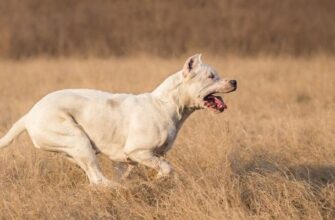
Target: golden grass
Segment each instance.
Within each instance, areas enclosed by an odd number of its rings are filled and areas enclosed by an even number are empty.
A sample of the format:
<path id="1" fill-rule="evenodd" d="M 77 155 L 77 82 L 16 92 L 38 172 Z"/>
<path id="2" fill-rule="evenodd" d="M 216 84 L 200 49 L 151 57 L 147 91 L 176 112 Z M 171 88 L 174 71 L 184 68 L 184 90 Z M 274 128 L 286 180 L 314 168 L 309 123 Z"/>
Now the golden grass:
<path id="1" fill-rule="evenodd" d="M 195 49 L 223 55 L 232 53 L 245 55 L 264 54 L 281 54 L 308 55 L 321 52 L 335 55 L 335 12 L 335 0 L 256 0 L 251 1 L 241 0 L 190 0 L 184 1 L 176 0 L 162 1 L 148 0 L 144 1 L 128 0 L 65 0 L 1 0 L 0 5 L 0 57 L 15 59 L 46 55 L 51 57 L 66 56 L 124 56 L 145 53 L 166 57 L 188 53 Z"/>
<path id="2" fill-rule="evenodd" d="M 186 122 L 173 148 L 167 156 L 176 169 L 175 178 L 157 181 L 148 178 L 150 171 L 142 167 L 138 168 L 129 179 L 130 190 L 117 192 L 113 190 L 89 188 L 87 179 L 81 170 L 58 154 L 36 150 L 25 133 L 9 147 L 0 152 L 0 213 L 2 219 L 203 219 L 335 219 L 335 85 L 335 60 L 331 57 L 322 56 L 300 59 L 287 57 L 269 58 L 205 57 L 205 61 L 215 66 L 222 76 L 228 76 L 238 80 L 239 86 L 237 92 L 224 96 L 229 109 L 221 115 L 215 115 L 207 111 L 197 112 Z M 180 68 L 184 60 L 180 59 L 165 60 L 144 56 L 143 57 L 116 59 L 64 59 L 50 60 L 41 58 L 23 61 L 0 61 L 0 92 L 1 96 L 0 109 L 0 133 L 4 134 L 13 122 L 26 112 L 39 98 L 51 91 L 64 88 L 93 88 L 117 92 L 131 92 L 136 93 L 150 90 L 167 76 Z M 113 178 L 112 162 L 101 155 L 101 163 L 104 172 L 109 178 Z"/>

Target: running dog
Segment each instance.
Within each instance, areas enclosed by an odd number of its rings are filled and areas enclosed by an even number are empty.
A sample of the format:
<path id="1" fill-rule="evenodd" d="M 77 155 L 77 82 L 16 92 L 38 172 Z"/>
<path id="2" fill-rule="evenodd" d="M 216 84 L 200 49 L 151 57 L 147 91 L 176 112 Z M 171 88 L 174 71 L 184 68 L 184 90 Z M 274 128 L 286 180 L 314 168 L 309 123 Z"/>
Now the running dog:
<path id="1" fill-rule="evenodd" d="M 115 94 L 101 91 L 85 89 L 69 89 L 57 91 L 47 95 L 34 105 L 30 111 L 15 123 L 6 135 L 0 141 L 0 148 L 9 145 L 15 137 L 26 129 L 35 147 L 44 150 L 64 153 L 71 160 L 83 169 L 92 185 L 116 186 L 120 185 L 115 181 L 108 180 L 102 173 L 97 162 L 96 153 L 100 152 L 108 156 L 111 160 L 124 164 L 129 164 L 130 169 L 135 164 L 142 164 L 158 171 L 157 177 L 168 176 L 172 171 L 172 166 L 162 157 L 171 147 L 179 130 L 186 119 L 195 111 L 201 109 L 209 109 L 217 113 L 223 112 L 227 107 L 222 98 L 216 94 L 228 93 L 236 90 L 237 86 L 236 80 L 221 79 L 216 71 L 208 65 L 202 63 L 200 53 L 188 58 L 181 71 L 170 76 L 152 92 L 135 95 L 131 94 Z M 129 169 L 126 169 L 124 175 L 129 174 Z"/>

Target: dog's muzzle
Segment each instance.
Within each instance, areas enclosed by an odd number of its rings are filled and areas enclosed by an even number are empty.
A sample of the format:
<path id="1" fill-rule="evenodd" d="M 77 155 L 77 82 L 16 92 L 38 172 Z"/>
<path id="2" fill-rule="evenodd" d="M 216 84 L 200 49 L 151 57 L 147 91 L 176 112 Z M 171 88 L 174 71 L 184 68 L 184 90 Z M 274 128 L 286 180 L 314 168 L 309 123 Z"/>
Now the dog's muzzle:
<path id="1" fill-rule="evenodd" d="M 233 90 L 234 92 L 237 88 L 237 81 L 235 80 L 230 80 L 229 83 L 233 88 L 232 92 Z"/>

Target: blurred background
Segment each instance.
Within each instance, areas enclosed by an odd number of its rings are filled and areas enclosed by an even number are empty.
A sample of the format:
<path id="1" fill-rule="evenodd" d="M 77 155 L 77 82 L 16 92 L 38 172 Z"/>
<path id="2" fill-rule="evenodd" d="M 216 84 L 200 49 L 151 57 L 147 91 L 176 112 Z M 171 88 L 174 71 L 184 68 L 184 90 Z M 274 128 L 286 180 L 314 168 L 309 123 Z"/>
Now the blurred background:
<path id="1" fill-rule="evenodd" d="M 197 51 L 204 51 L 214 54 L 223 55 L 227 54 L 250 55 L 256 55 L 260 54 L 273 55 L 285 54 L 301 56 L 322 53 L 335 54 L 335 0 L 256 0 L 251 1 L 243 0 L 175 0 L 165 1 L 143 0 L 94 0 L 0 0 L 0 57 L 15 59 L 37 56 L 123 56 L 143 53 L 163 57 L 169 57 L 187 54 Z"/>

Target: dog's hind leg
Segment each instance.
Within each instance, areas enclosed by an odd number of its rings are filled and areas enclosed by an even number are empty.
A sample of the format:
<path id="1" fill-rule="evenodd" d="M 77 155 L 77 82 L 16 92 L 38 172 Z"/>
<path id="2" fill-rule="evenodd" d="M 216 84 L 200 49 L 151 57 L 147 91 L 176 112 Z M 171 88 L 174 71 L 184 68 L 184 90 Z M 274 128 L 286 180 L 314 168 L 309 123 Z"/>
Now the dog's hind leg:
<path id="1" fill-rule="evenodd" d="M 118 186 L 118 184 L 111 181 L 104 177 L 102 173 L 98 164 L 97 159 L 95 155 L 93 150 L 88 147 L 88 145 L 87 144 L 85 148 L 83 144 L 80 149 L 73 148 L 69 150 L 65 150 L 65 151 L 68 155 L 70 157 L 70 161 L 74 162 L 75 163 L 84 170 L 89 180 L 91 185 L 95 185 L 112 186 L 110 187 Z"/>
<path id="2" fill-rule="evenodd" d="M 111 181 L 104 177 L 101 171 L 93 148 L 91 142 L 89 138 L 84 131 L 72 118 L 69 118 L 61 123 L 53 123 L 47 128 L 35 129 L 29 133 L 32 138 L 35 145 L 39 148 L 43 150 L 60 152 L 64 152 L 69 157 L 71 161 L 76 163 L 80 167 L 84 170 L 89 180 L 91 185 L 100 185 L 114 187 L 119 185 Z"/>

